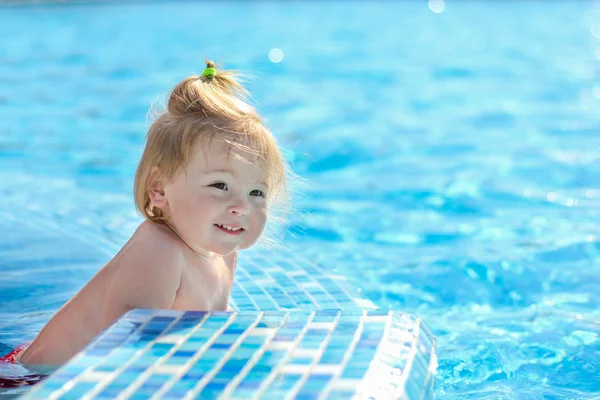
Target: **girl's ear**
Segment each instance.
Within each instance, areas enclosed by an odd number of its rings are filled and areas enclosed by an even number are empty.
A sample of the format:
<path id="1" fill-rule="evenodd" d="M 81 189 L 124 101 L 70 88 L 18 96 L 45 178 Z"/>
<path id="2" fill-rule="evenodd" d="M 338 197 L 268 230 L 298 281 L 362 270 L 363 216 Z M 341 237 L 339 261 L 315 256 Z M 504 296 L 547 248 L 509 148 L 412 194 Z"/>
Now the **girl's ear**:
<path id="1" fill-rule="evenodd" d="M 149 175 L 147 185 L 148 195 L 152 206 L 159 208 L 165 208 L 168 204 L 168 200 L 165 194 L 164 185 L 166 183 L 162 173 L 158 167 L 153 167 Z"/>

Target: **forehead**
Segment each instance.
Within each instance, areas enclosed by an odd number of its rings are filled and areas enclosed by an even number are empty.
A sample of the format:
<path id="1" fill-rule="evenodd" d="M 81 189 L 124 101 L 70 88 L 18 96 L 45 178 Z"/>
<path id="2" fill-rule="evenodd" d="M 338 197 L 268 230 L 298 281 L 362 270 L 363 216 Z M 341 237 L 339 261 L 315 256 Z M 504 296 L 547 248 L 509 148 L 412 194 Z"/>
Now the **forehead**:
<path id="1" fill-rule="evenodd" d="M 264 165 L 259 159 L 257 155 L 239 148 L 220 139 L 209 139 L 200 140 L 193 146 L 190 156 L 190 164 L 199 172 L 207 173 L 216 170 L 231 170 L 235 175 L 248 176 L 252 175 L 257 180 L 263 180 L 266 173 Z"/>

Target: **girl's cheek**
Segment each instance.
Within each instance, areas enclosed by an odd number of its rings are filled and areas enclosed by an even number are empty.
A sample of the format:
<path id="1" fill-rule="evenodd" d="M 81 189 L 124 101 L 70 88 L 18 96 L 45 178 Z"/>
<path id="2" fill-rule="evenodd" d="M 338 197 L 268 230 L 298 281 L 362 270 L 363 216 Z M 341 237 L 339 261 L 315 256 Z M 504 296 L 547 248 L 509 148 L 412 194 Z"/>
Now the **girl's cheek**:
<path id="1" fill-rule="evenodd" d="M 254 199 L 253 198 L 253 203 L 256 208 L 259 209 L 266 209 L 266 204 L 267 204 L 264 198 L 258 197 Z"/>
<path id="2" fill-rule="evenodd" d="M 227 196 L 228 192 L 224 190 L 222 191 L 216 190 L 212 192 L 209 194 L 210 198 L 218 200 L 221 200 Z"/>

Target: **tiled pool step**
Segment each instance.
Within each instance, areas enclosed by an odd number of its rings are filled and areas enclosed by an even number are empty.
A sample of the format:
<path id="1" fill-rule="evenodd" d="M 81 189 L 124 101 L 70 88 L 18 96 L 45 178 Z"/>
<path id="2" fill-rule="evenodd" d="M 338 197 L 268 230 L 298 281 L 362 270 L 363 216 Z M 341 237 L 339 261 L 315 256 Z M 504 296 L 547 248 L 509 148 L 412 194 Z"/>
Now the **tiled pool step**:
<path id="1" fill-rule="evenodd" d="M 235 279 L 230 298 L 231 306 L 237 310 L 279 310 L 300 309 L 304 310 L 339 309 L 377 309 L 376 305 L 362 295 L 358 290 L 348 283 L 342 275 L 327 271 L 314 263 L 298 255 L 283 249 L 267 253 L 261 248 L 244 251 L 243 257 L 239 258 L 235 275 Z"/>
<path id="2" fill-rule="evenodd" d="M 343 276 L 331 268 L 324 268 L 286 249 L 265 251 L 258 248 L 246 250 L 239 261 L 229 303 L 237 313 L 176 312 L 165 310 L 136 310 L 127 314 L 101 334 L 84 350 L 46 379 L 30 388 L 24 395 L 25 399 L 136 398 L 273 398 L 349 398 L 361 393 L 385 398 L 396 397 L 425 400 L 431 396 L 432 372 L 435 368 L 434 339 L 420 321 L 398 312 L 389 314 L 381 311 Z M 56 241 L 66 238 L 70 244 L 82 242 L 82 250 L 76 248 L 69 256 L 77 260 L 103 238 L 89 233 L 75 237 L 76 227 L 31 216 L 22 219 L 29 225 L 20 224 L 20 232 L 31 238 L 35 232 L 55 249 L 60 247 Z M 72 273 L 74 268 L 62 252 L 59 257 L 51 252 L 41 254 L 38 248 L 36 254 L 41 260 L 17 276 L 19 264 L 4 272 L 15 274 L 15 279 L 38 279 L 48 265 L 52 266 L 52 273 Z M 100 260 L 93 258 L 86 266 L 85 274 L 93 275 Z M 101 250 L 109 256 L 120 248 L 105 242 Z M 14 320 L 8 328 L 14 332 L 26 331 L 19 323 L 27 320 Z M 64 270 L 55 269 L 54 265 L 64 266 Z M 72 284 L 84 282 L 78 278 Z M 24 226 L 32 228 L 23 233 Z"/>
<path id="3" fill-rule="evenodd" d="M 125 315 L 64 366 L 24 395 L 23 399 L 53 399 L 108 398 L 137 399 L 158 398 L 220 398 L 235 399 L 262 398 L 266 399 L 303 398 L 355 398 L 359 397 L 425 399 L 431 397 L 436 358 L 434 351 L 435 339 L 419 320 L 398 312 L 385 312 L 378 310 L 355 310 L 202 312 L 161 310 L 133 310 Z"/>

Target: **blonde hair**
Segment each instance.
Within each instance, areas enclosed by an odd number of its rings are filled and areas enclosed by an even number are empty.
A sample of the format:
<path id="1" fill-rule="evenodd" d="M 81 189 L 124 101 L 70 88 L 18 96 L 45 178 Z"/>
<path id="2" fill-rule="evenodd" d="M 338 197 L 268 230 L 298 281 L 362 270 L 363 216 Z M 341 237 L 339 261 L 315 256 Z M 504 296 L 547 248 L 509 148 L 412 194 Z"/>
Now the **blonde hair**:
<path id="1" fill-rule="evenodd" d="M 278 212 L 288 208 L 288 198 L 286 176 L 290 171 L 279 149 L 275 139 L 256 110 L 246 102 L 247 92 L 240 82 L 236 73 L 232 71 L 213 70 L 215 75 L 201 76 L 189 76 L 175 86 L 170 95 L 165 110 L 156 117 L 148 130 L 145 147 L 134 178 L 134 198 L 136 207 L 143 217 L 157 223 L 166 223 L 167 218 L 160 209 L 152 205 L 147 191 L 153 168 L 158 167 L 164 179 L 171 180 L 180 169 L 185 168 L 190 157 L 190 150 L 200 139 L 208 139 L 208 143 L 215 138 L 221 139 L 230 146 L 250 153 L 256 157 L 265 170 L 266 183 L 269 188 L 267 202 L 270 212 L 277 206 Z M 213 61 L 206 61 L 207 68 L 215 68 Z"/>

